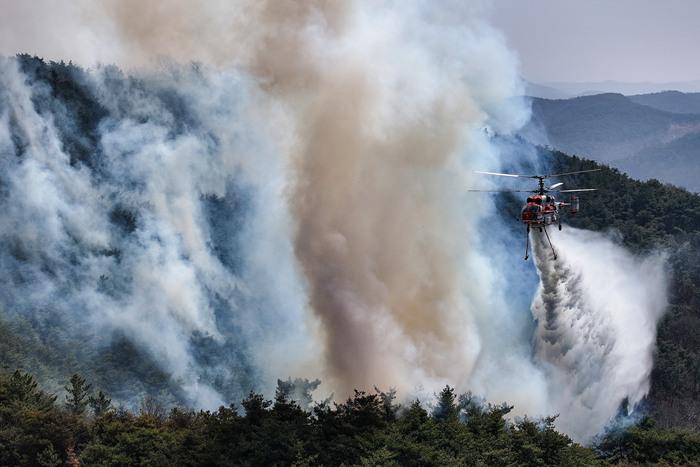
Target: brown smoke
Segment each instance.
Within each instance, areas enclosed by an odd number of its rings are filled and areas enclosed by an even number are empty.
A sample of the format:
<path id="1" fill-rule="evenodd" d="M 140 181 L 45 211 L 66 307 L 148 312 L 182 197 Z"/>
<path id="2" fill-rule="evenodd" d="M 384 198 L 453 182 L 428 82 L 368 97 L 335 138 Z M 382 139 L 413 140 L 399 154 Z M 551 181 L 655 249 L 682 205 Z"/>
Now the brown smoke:
<path id="1" fill-rule="evenodd" d="M 456 170 L 458 150 L 464 143 L 464 127 L 480 121 L 479 111 L 459 79 L 438 68 L 439 60 L 417 42 L 402 44 L 406 31 L 396 27 L 396 14 L 379 8 L 369 16 L 361 3 L 334 1 L 205 2 L 196 4 L 183 0 L 162 3 L 120 0 L 109 3 L 125 43 L 145 59 L 159 55 L 242 66 L 254 72 L 273 101 L 284 104 L 293 114 L 295 142 L 290 149 L 293 178 L 289 193 L 290 208 L 298 226 L 294 248 L 307 279 L 311 306 L 323 325 L 327 371 L 340 395 L 373 384 L 411 389 L 419 377 L 464 379 L 471 371 L 479 344 L 469 321 L 469 305 L 463 298 L 464 236 L 470 234 L 469 226 L 462 225 L 459 198 L 461 179 Z M 430 92 L 411 82 L 414 74 L 421 77 Z"/>
<path id="2" fill-rule="evenodd" d="M 394 96 L 377 74 L 377 61 L 393 59 L 389 55 L 351 51 L 312 58 L 289 74 L 288 57 L 270 47 L 260 60 L 283 73 L 272 73 L 278 86 L 293 94 L 304 94 L 306 105 L 299 110 L 298 129 L 299 142 L 294 155 L 295 182 L 290 197 L 291 209 L 299 227 L 294 246 L 308 281 L 311 305 L 325 326 L 326 363 L 339 391 L 346 393 L 355 387 L 398 384 L 404 386 L 417 383 L 403 380 L 414 366 L 424 369 L 430 376 L 454 377 L 470 369 L 462 349 L 464 335 L 460 291 L 462 275 L 453 251 L 460 242 L 453 236 L 465 234 L 451 216 L 455 210 L 449 165 L 461 141 L 461 125 L 473 117 L 473 105 L 457 89 L 445 89 L 409 116 L 400 115 L 402 102 L 410 110 L 412 95 Z M 347 31 L 334 28 L 312 39 L 326 41 L 329 48 L 355 34 L 352 18 L 328 17 L 328 10 L 319 8 L 308 10 L 321 15 L 321 24 L 345 24 Z M 309 18 L 302 16 L 291 31 L 302 32 Z M 310 51 L 303 39 L 289 41 L 304 51 Z M 383 113 L 388 113 L 389 123 L 376 117 Z"/>

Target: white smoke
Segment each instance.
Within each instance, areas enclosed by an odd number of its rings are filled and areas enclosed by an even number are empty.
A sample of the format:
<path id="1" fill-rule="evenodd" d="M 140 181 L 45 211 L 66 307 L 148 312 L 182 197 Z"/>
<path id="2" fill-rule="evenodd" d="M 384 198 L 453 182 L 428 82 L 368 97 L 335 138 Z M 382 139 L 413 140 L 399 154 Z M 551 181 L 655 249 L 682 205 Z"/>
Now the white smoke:
<path id="1" fill-rule="evenodd" d="M 531 234 L 537 267 L 541 282 L 532 305 L 532 311 L 537 323 L 535 342 L 536 357 L 546 371 L 551 410 L 560 414 L 558 426 L 579 440 L 588 441 L 609 423 L 625 401 L 632 411 L 648 392 L 656 334 L 656 326 L 667 305 L 667 279 L 664 256 L 659 254 L 643 257 L 634 256 L 603 234 L 566 227 L 562 232 L 548 229 L 558 257 L 555 261 L 543 232 L 535 230 Z"/>
<path id="2" fill-rule="evenodd" d="M 13 247 L 3 249 L 3 279 L 17 288 L 3 290 L 4 308 L 19 314 L 57 313 L 65 327 L 85 339 L 120 332 L 148 351 L 196 405 L 212 407 L 224 402 L 204 373 L 210 371 L 227 381 L 229 396 L 244 394 L 250 387 L 241 373 L 253 372 L 252 380 L 273 381 L 282 371 L 303 374 L 301 352 L 311 356 L 305 326 L 303 296 L 293 260 L 289 218 L 284 209 L 282 165 L 252 126 L 260 127 L 246 108 L 246 83 L 234 73 L 213 74 L 211 80 L 196 72 L 160 73 L 156 81 L 144 76 L 141 81 L 125 80 L 109 68 L 92 75 L 94 90 L 111 115 L 100 123 L 98 167 L 91 169 L 84 164 L 72 164 L 53 122 L 66 116 L 56 112 L 39 113 L 34 102 L 51 101 L 45 89 L 31 84 L 18 69 L 16 59 L 0 61 L 0 143 L 2 147 L 3 219 L 0 238 Z M 245 205 L 247 196 L 255 197 L 246 208 L 257 215 L 237 214 L 239 225 L 227 226 L 231 220 L 219 215 L 214 223 L 207 219 L 206 200 Z M 193 336 L 210 343 L 210 351 L 221 355 L 231 345 L 246 358 L 232 363 L 233 356 L 211 357 L 213 368 L 204 370 L 193 354 Z M 188 105 L 187 115 L 174 115 L 155 95 L 170 89 Z M 236 259 L 241 264 L 227 264 L 212 248 L 223 241 L 234 248 L 237 240 L 243 246 Z M 109 218 L 116 208 L 134 215 L 134 232 L 123 233 Z M 191 118 L 198 127 L 177 131 L 181 118 Z"/>

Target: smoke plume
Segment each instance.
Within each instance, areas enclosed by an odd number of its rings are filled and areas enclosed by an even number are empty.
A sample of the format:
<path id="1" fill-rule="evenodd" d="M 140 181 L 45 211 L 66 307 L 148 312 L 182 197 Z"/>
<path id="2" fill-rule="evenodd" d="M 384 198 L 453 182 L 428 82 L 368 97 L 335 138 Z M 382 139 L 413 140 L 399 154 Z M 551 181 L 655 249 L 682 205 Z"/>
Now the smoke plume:
<path id="1" fill-rule="evenodd" d="M 339 394 L 349 394 L 353 388 L 395 385 L 407 391 L 419 381 L 456 381 L 465 386 L 482 348 L 475 321 L 476 310 L 493 307 L 477 290 L 486 288 L 483 272 L 471 267 L 477 259 L 468 241 L 478 235 L 463 209 L 465 187 L 470 183 L 467 170 L 495 158 L 480 129 L 487 125 L 508 133 L 523 123 L 524 109 L 510 99 L 520 89 L 514 60 L 499 36 L 480 19 L 481 8 L 447 1 L 438 9 L 428 2 L 407 2 L 399 8 L 389 3 L 308 1 L 282 4 L 278 2 L 240 2 L 232 12 L 225 4 L 211 3 L 199 11 L 180 1 L 165 9 L 149 3 L 119 2 L 110 3 L 121 38 L 131 57 L 163 55 L 243 66 L 253 74 L 266 92 L 260 108 L 278 115 L 291 126 L 279 148 L 290 163 L 289 203 L 296 225 L 294 248 L 306 279 L 311 307 L 320 320 L 326 377 Z M 196 27 L 214 15 L 227 21 Z M 164 27 L 150 28 L 152 17 L 157 17 Z"/>
<path id="2" fill-rule="evenodd" d="M 436 14 L 427 3 L 406 4 L 402 11 L 359 3 L 345 12 L 342 28 L 314 29 L 310 36 L 296 41 L 310 43 L 304 48 L 311 57 L 301 76 L 273 81 L 283 88 L 290 82 L 285 99 L 312 91 L 297 118 L 299 143 L 293 148 L 294 176 L 290 202 L 298 226 L 294 248 L 308 281 L 311 306 L 323 324 L 326 362 L 337 389 L 346 395 L 355 387 L 396 385 L 405 390 L 426 379 L 467 381 L 480 348 L 471 309 L 485 304 L 470 303 L 463 284 L 480 285 L 479 277 L 472 277 L 465 266 L 471 262 L 472 252 L 465 240 L 475 236 L 474 227 L 467 221 L 462 206 L 464 189 L 469 181 L 464 169 L 481 157 L 470 146 L 471 131 L 488 123 L 483 108 L 504 101 L 512 90 L 509 83 L 491 96 L 475 83 L 495 73 L 513 73 L 512 69 L 490 67 L 482 74 L 471 61 L 476 57 L 454 44 L 467 44 L 482 57 L 488 53 L 507 54 L 489 35 L 480 34 L 467 9 L 453 8 Z M 337 16 L 321 23 L 338 23 Z M 311 83 L 311 90 L 297 85 Z"/>

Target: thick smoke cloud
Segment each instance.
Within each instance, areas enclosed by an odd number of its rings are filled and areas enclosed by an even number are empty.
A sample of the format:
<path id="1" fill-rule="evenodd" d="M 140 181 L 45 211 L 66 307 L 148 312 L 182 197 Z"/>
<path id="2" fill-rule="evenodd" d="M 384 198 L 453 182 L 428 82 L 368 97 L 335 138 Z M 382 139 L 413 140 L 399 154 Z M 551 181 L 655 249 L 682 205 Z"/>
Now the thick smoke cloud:
<path id="1" fill-rule="evenodd" d="M 309 64 L 290 77 L 288 68 L 280 84 L 286 100 L 305 96 L 307 105 L 297 116 L 299 142 L 292 152 L 295 178 L 290 205 L 298 226 L 296 252 L 308 280 L 311 305 L 323 323 L 327 365 L 337 389 L 346 395 L 356 386 L 393 385 L 408 391 L 418 382 L 453 380 L 464 386 L 473 370 L 481 347 L 472 310 L 490 305 L 469 289 L 487 285 L 466 266 L 474 262 L 474 255 L 466 240 L 477 235 L 463 210 L 464 190 L 469 182 L 465 169 L 482 159 L 471 139 L 480 139 L 475 130 L 489 123 L 485 108 L 503 105 L 514 90 L 515 74 L 506 50 L 472 18 L 470 11 L 456 7 L 437 14 L 429 4 L 407 3 L 401 11 L 358 3 L 341 22 L 343 28 L 313 29 L 296 40 L 310 55 Z M 495 80 L 502 73 L 512 76 L 490 94 L 477 83 Z M 481 70 L 476 66 L 492 54 L 504 62 Z M 321 24 L 339 22 L 337 15 Z"/>
<path id="2" fill-rule="evenodd" d="M 655 320 L 663 307 L 663 289 L 651 288 L 647 302 L 629 301 L 648 311 L 641 348 L 633 348 L 623 324 L 629 313 L 608 317 L 638 290 L 629 282 L 609 293 L 611 304 L 593 292 L 598 268 L 615 269 L 604 256 L 592 263 L 568 233 L 556 237 L 567 253 L 553 266 L 537 256 L 542 285 L 533 305 L 536 331 L 526 304 L 513 300 L 502 270 L 521 260 L 490 245 L 495 241 L 513 243 L 493 202 L 464 192 L 477 184 L 471 171 L 517 163 L 521 157 L 488 136 L 516 131 L 527 119 L 515 60 L 499 34 L 482 21 L 484 4 L 463 2 L 273 1 L 74 2 L 59 14 L 68 18 L 36 31 L 34 38 L 55 38 L 57 58 L 102 61 L 138 69 L 128 77 L 109 65 L 72 78 L 89 97 L 96 127 L 83 128 L 73 109 L 58 104 L 44 83 L 9 59 L 0 64 L 1 207 L 9 220 L 3 224 L 0 277 L 4 285 L 2 307 L 10 313 L 61 326 L 98 348 L 122 334 L 158 362 L 187 400 L 206 408 L 236 399 L 252 388 L 269 390 L 279 376 L 321 377 L 325 388 L 341 398 L 355 388 L 396 387 L 403 394 L 431 394 L 446 383 L 516 405 L 517 412 L 540 416 L 561 410 L 562 428 L 582 439 L 603 427 L 625 397 L 635 404 L 647 391 Z M 575 360 L 569 348 L 591 349 L 598 338 L 611 348 L 595 362 Z M 572 302 L 588 326 L 576 334 L 562 323 Z M 622 249 L 583 235 L 622 264 L 637 265 Z M 589 393 L 614 384 L 614 396 L 596 406 Z M 11 2 L 2 6 L 9 16 L 26 17 L 27 7 Z M 47 12 L 63 8 L 59 2 L 36 2 Z M 1 30 L 12 31 L 23 21 L 8 21 Z M 555 291 L 575 289 L 573 298 Z"/>
<path id="3" fill-rule="evenodd" d="M 624 402 L 632 412 L 648 391 L 656 334 L 656 324 L 666 308 L 666 292 L 667 284 L 663 256 L 635 257 L 604 235 L 583 230 L 567 228 L 561 232 L 550 232 L 558 257 L 555 262 L 543 233 L 534 230 L 532 234 L 536 262 L 541 283 L 532 305 L 533 314 L 538 323 L 535 339 L 536 356 L 546 371 L 552 408 L 561 415 L 558 423 L 561 429 L 581 440 L 589 440 L 608 424 Z"/>
<path id="4" fill-rule="evenodd" d="M 474 223 L 480 215 L 469 220 L 463 208 L 468 169 L 496 158 L 481 129 L 487 125 L 508 133 L 524 122 L 525 111 L 510 99 L 520 89 L 514 60 L 500 37 L 479 18 L 482 7 L 446 1 L 438 10 L 428 2 L 405 2 L 400 9 L 391 3 L 310 1 L 291 3 L 267 2 L 211 3 L 198 10 L 181 1 L 164 8 L 148 3 L 113 2 L 109 7 L 129 56 L 170 56 L 243 66 L 255 75 L 270 99 L 260 103 L 266 110 L 283 108 L 291 124 L 291 141 L 279 147 L 291 162 L 290 208 L 297 225 L 295 250 L 306 277 L 311 307 L 320 320 L 326 366 L 324 377 L 341 396 L 358 387 L 395 385 L 408 391 L 419 381 L 434 388 L 450 379 L 465 387 L 483 349 L 476 322 L 477 310 L 491 310 L 497 301 L 486 293 L 488 276 L 468 240 L 477 238 Z M 224 21 L 197 28 L 211 18 L 213 9 Z M 150 28 L 154 16 L 163 27 Z"/>
<path id="5" fill-rule="evenodd" d="M 76 161 L 64 151 L 68 139 L 87 139 L 89 130 L 76 128 L 74 116 L 53 99 L 43 83 L 34 84 L 18 68 L 17 60 L 3 60 L 0 65 L 3 210 L 2 247 L 3 308 L 18 315 L 31 316 L 63 327 L 74 336 L 93 336 L 93 345 L 104 345 L 115 332 L 126 336 L 150 354 L 182 389 L 187 400 L 209 408 L 246 393 L 260 381 L 270 381 L 283 372 L 303 372 L 298 352 L 307 350 L 303 300 L 289 237 L 290 226 L 282 198 L 282 168 L 264 141 L 258 138 L 246 101 L 247 83 L 239 75 L 222 73 L 207 77 L 196 70 L 178 69 L 131 81 L 110 67 L 84 78 L 84 88 L 95 94 L 89 104 L 101 118 L 87 160 Z"/>

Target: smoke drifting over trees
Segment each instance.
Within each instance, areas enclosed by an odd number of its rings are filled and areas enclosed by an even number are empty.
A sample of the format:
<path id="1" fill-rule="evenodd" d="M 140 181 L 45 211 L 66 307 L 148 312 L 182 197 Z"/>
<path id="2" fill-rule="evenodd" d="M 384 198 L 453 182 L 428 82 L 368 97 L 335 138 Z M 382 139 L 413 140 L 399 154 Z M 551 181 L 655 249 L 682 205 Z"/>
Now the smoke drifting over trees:
<path id="1" fill-rule="evenodd" d="M 106 24 L 114 59 L 144 67 L 128 75 L 109 65 L 86 73 L 72 66 L 48 65 L 26 57 L 0 61 L 0 207 L 6 220 L 0 228 L 0 303 L 7 316 L 27 320 L 58 347 L 79 338 L 88 348 L 102 348 L 122 335 L 161 367 L 173 384 L 175 396 L 205 408 L 241 398 L 251 387 L 270 392 L 278 376 L 321 377 L 326 390 L 344 398 L 355 388 L 396 387 L 403 397 L 442 388 L 447 383 L 516 405 L 516 413 L 546 414 L 582 403 L 582 393 L 559 381 L 583 370 L 581 366 L 564 366 L 545 344 L 549 336 L 538 327 L 533 355 L 528 325 L 518 318 L 529 306 L 514 307 L 498 277 L 510 260 L 483 247 L 488 234 L 478 227 L 502 223 L 491 201 L 470 199 L 464 190 L 475 183 L 471 170 L 517 161 L 521 155 L 495 147 L 484 127 L 506 135 L 523 124 L 528 114 L 521 101 L 516 61 L 499 35 L 481 20 L 481 8 L 448 1 L 439 10 L 430 2 L 402 2 L 401 9 L 374 2 L 211 2 L 202 6 L 172 1 L 167 9 L 148 2 L 105 2 L 80 9 L 85 26 Z M 576 411 L 564 423 L 570 434 L 584 438 L 603 428 L 625 397 L 634 405 L 648 390 L 651 342 L 644 339 L 635 374 L 619 383 L 609 405 L 596 407 L 590 426 Z M 600 305 L 598 294 L 580 293 L 580 313 L 591 315 L 591 335 L 603 334 L 619 357 L 601 360 L 601 372 L 631 369 L 615 323 L 616 306 L 639 297 L 634 288 L 617 288 L 613 305 Z M 582 263 L 585 254 L 571 255 L 563 266 L 574 275 L 551 277 L 539 260 L 544 295 L 532 307 L 541 327 L 561 306 L 547 301 L 550 289 L 571 277 L 587 288 L 598 269 L 637 262 L 605 244 L 615 254 L 592 266 Z M 664 288 L 652 288 L 644 332 L 652 337 L 664 300 Z M 143 65 L 162 53 L 180 61 L 201 60 L 199 65 L 162 64 L 157 70 Z"/>

